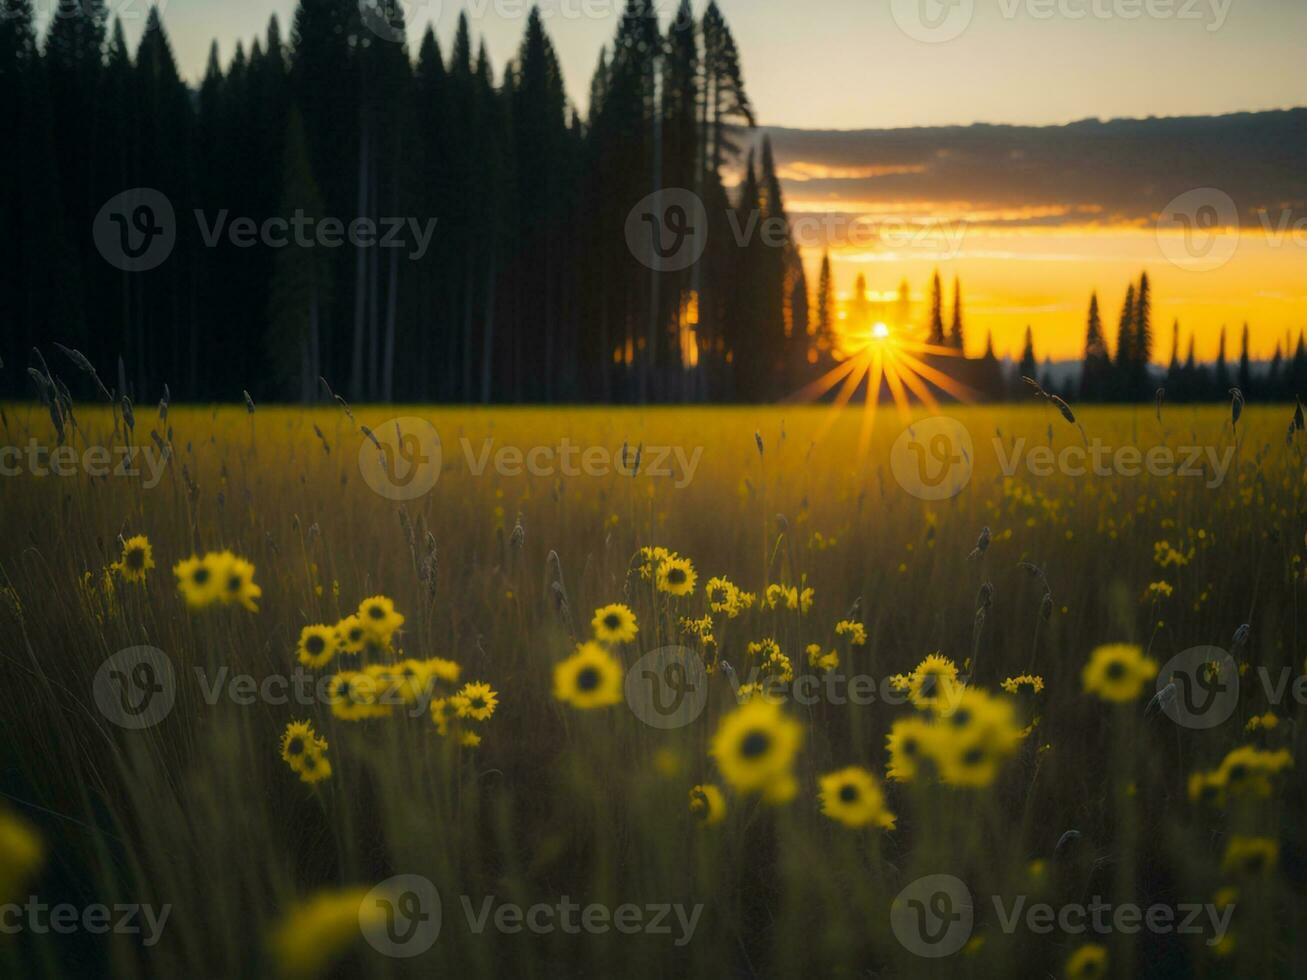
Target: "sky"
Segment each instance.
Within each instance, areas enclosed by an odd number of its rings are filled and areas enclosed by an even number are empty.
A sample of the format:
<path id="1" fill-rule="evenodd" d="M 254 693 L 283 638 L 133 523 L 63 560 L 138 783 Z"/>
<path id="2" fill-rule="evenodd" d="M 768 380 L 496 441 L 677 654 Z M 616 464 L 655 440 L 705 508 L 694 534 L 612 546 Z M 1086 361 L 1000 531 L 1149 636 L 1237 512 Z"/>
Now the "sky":
<path id="1" fill-rule="evenodd" d="M 1214 134 L 1199 148 L 1183 132 L 1156 144 L 1129 133 L 1122 154 L 1111 139 L 1064 144 L 1067 133 L 1058 129 L 1003 131 L 999 151 L 976 150 L 975 133 L 927 133 L 931 146 L 904 150 L 897 129 L 986 123 L 1054 127 L 1080 120 L 1215 115 L 1307 105 L 1307 3 L 1302 0 L 791 0 L 718 0 L 740 48 L 746 84 L 761 125 L 773 128 L 791 213 L 897 227 L 900 241 L 800 241 L 813 283 L 823 250 L 831 250 L 837 289 L 847 297 L 861 273 L 874 293 L 889 293 L 907 279 L 919 312 L 934 272 L 963 282 L 969 353 L 979 353 L 991 331 L 998 354 L 1018 354 L 1027 323 L 1035 329 L 1040 357 L 1071 358 L 1081 351 L 1089 292 L 1098 290 L 1110 337 L 1128 281 L 1146 269 L 1154 280 L 1159 361 L 1170 357 L 1170 322 L 1179 318 L 1184 338 L 1193 332 L 1199 358 L 1214 356 L 1222 324 L 1235 336 L 1248 319 L 1255 356 L 1268 356 L 1276 343 L 1307 325 L 1307 219 L 1307 175 L 1295 164 L 1292 178 L 1254 201 L 1246 192 L 1263 181 L 1257 165 L 1282 165 L 1270 141 L 1248 153 L 1244 134 Z M 169 0 L 159 5 L 183 76 L 198 83 L 214 38 L 225 64 L 239 39 L 261 35 L 274 12 L 289 36 L 294 0 Z M 1174 236 L 1159 235 L 1159 215 L 1176 194 L 1206 186 L 1239 199 L 1237 245 L 1219 267 L 1174 260 Z M 562 64 L 569 95 L 581 110 L 600 48 L 612 39 L 625 0 L 542 0 L 540 6 Z M 412 39 L 432 22 L 447 53 L 459 12 L 467 10 L 474 35 L 484 37 L 497 73 L 517 49 L 530 6 L 526 0 L 407 0 L 405 9 Z M 144 21 L 148 0 L 107 0 L 134 41 Z M 677 0 L 654 0 L 668 19 Z M 1195 169 L 1192 161 L 1214 159 L 1226 165 Z"/>
<path id="2" fill-rule="evenodd" d="M 1307 4 L 1299 0 L 804 0 L 718 0 L 741 50 L 748 89 L 764 125 L 812 128 L 879 128 L 980 122 L 1050 124 L 1091 117 L 1208 114 L 1299 105 L 1307 88 L 1307 60 L 1301 56 L 1301 39 L 1307 36 Z M 274 12 L 288 33 L 294 0 L 167 0 L 160 4 L 182 73 L 193 82 L 202 75 L 211 41 L 217 38 L 224 63 L 238 39 L 260 35 Z M 540 5 L 561 60 L 569 93 L 582 109 L 600 46 L 611 41 L 624 0 L 542 0 Z M 484 36 L 497 71 L 518 47 L 529 6 L 526 0 L 405 0 L 408 23 L 423 26 L 432 21 L 446 51 L 460 10 L 468 11 L 474 33 Z M 107 0 L 134 40 L 149 8 L 147 0 Z M 934 11 L 941 11 L 944 40 L 916 40 Z M 670 18 L 676 0 L 655 0 Z"/>

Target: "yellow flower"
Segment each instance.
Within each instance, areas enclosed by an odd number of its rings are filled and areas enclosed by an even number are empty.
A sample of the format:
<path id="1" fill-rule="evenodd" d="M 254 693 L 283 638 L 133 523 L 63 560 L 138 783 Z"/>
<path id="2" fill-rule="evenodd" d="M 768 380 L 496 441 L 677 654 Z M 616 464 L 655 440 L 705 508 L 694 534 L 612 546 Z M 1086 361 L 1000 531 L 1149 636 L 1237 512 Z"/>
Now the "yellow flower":
<path id="1" fill-rule="evenodd" d="M 498 703 L 497 693 L 493 691 L 490 685 L 482 682 L 468 682 L 458 693 L 464 700 L 456 706 L 459 717 L 469 717 L 478 721 L 488 720 L 493 715 Z"/>
<path id="2" fill-rule="evenodd" d="M 1188 797 L 1193 802 L 1198 802 L 1220 807 L 1224 802 L 1225 779 L 1219 771 L 1212 772 L 1196 772 L 1191 774 L 1188 781 Z"/>
<path id="3" fill-rule="evenodd" d="M 365 599 L 360 605 L 357 613 L 370 639 L 384 647 L 389 645 L 394 634 L 404 623 L 405 617 L 396 611 L 392 600 L 382 595 L 378 595 Z"/>
<path id="4" fill-rule="evenodd" d="M 687 596 L 693 593 L 697 577 L 690 560 L 678 557 L 664 559 L 658 566 L 656 582 L 658 590 L 677 597 Z"/>
<path id="5" fill-rule="evenodd" d="M 18 898 L 19 894 L 44 862 L 44 851 L 40 837 L 28 823 L 5 808 L 0 808 L 0 902 Z"/>
<path id="6" fill-rule="evenodd" d="M 461 667 L 457 662 L 439 657 L 433 657 L 422 662 L 422 666 L 425 670 L 428 677 L 451 684 L 457 683 L 461 674 Z"/>
<path id="7" fill-rule="evenodd" d="M 312 785 L 329 778 L 332 774 L 332 768 L 326 756 L 327 742 L 320 738 L 314 740 L 309 746 L 297 770 L 302 782 Z"/>
<path id="8" fill-rule="evenodd" d="M 809 666 L 823 673 L 827 673 L 838 668 L 840 663 L 839 654 L 835 651 L 823 652 L 820 644 L 812 643 L 807 646 L 806 651 Z"/>
<path id="9" fill-rule="evenodd" d="M 438 732 L 442 736 L 447 736 L 451 725 L 456 724 L 458 717 L 456 698 L 449 698 L 433 699 L 430 706 L 430 711 Z"/>
<path id="10" fill-rule="evenodd" d="M 1067 961 L 1065 969 L 1068 980 L 1096 980 L 1106 975 L 1107 951 L 1104 946 L 1094 943 L 1088 943 L 1079 947 Z"/>
<path id="11" fill-rule="evenodd" d="M 1170 584 L 1163 580 L 1149 583 L 1148 589 L 1148 593 L 1155 598 L 1163 598 L 1170 597 L 1173 593 L 1174 589 Z"/>
<path id="12" fill-rule="evenodd" d="M 480 747 L 483 738 L 477 733 L 468 731 L 464 731 L 460 737 L 460 743 L 463 747 L 470 748 Z"/>
<path id="13" fill-rule="evenodd" d="M 238 603 L 251 612 L 258 612 L 256 601 L 261 595 L 261 588 L 254 582 L 255 566 L 245 559 L 226 551 L 216 557 L 222 569 L 220 577 L 221 586 L 220 597 L 225 604 Z"/>
<path id="14" fill-rule="evenodd" d="M 1222 863 L 1222 871 L 1229 875 L 1240 875 L 1245 877 L 1268 876 L 1274 869 L 1278 861 L 1279 851 L 1278 842 L 1271 838 L 1239 836 L 1235 835 L 1229 840 Z"/>
<path id="15" fill-rule="evenodd" d="M 872 774 L 860 767 L 852 766 L 839 771 L 824 775 L 819 779 L 821 808 L 823 813 L 850 828 L 857 828 L 874 825 L 883 829 L 893 829 L 896 817 L 885 808 L 884 793 Z"/>
<path id="16" fill-rule="evenodd" d="M 851 644 L 855 646 L 865 645 L 867 641 L 865 626 L 860 622 L 849 620 L 841 620 L 836 625 L 835 630 L 838 635 L 847 635 Z"/>
<path id="17" fill-rule="evenodd" d="M 279 976 L 304 980 L 324 974 L 330 966 L 360 934 L 360 927 L 364 922 L 379 925 L 385 922 L 384 913 L 377 903 L 364 903 L 369 893 L 364 889 L 352 889 L 343 891 L 322 892 L 292 908 L 275 927 L 269 939 L 269 947 Z"/>
<path id="18" fill-rule="evenodd" d="M 660 564 L 665 560 L 678 558 L 674 552 L 660 546 L 649 547 L 645 546 L 640 549 L 639 556 L 641 561 L 639 568 L 642 578 L 649 580 L 654 578 Z"/>
<path id="19" fill-rule="evenodd" d="M 766 641 L 770 645 L 766 658 L 760 663 L 760 670 L 762 674 L 782 684 L 792 681 L 794 677 L 793 666 L 789 659 L 773 641 Z"/>
<path id="20" fill-rule="evenodd" d="M 356 654 L 363 650 L 367 637 L 367 632 L 362 621 L 356 613 L 341 619 L 336 626 L 338 652 Z"/>
<path id="21" fill-rule="evenodd" d="M 288 723 L 280 742 L 280 757 L 297 773 L 302 770 L 304 758 L 313 746 L 316 737 L 312 724 L 302 721 Z"/>
<path id="22" fill-rule="evenodd" d="M 790 767 L 803 741 L 803 731 L 798 722 L 786 716 L 779 706 L 767 700 L 755 699 L 733 710 L 721 720 L 712 741 L 711 751 L 724 778 L 738 793 L 762 792 L 768 785 L 790 778 Z"/>
<path id="23" fill-rule="evenodd" d="M 978 688 L 961 688 L 953 702 L 937 703 L 935 707 L 941 730 L 950 736 L 970 742 L 976 739 L 983 740 L 1001 753 L 1012 750 L 1020 736 L 1011 701 L 993 697 Z"/>
<path id="24" fill-rule="evenodd" d="M 934 757 L 939 766 L 940 779 L 945 783 L 970 788 L 983 788 L 989 786 L 997 776 L 1004 755 L 1003 746 L 981 732 L 950 733 L 942 725 L 939 730 L 940 737 L 934 747 Z"/>
<path id="25" fill-rule="evenodd" d="M 1269 711 L 1262 715 L 1251 717 L 1246 724 L 1246 731 L 1253 732 L 1260 730 L 1267 731 L 1271 731 L 1277 728 L 1279 724 L 1279 719 L 1277 715 Z"/>
<path id="26" fill-rule="evenodd" d="M 1013 677 L 1009 677 L 1002 682 L 1001 686 L 1004 691 L 1014 695 L 1024 694 L 1035 695 L 1042 692 L 1045 685 L 1042 676 L 1025 674 Z"/>
<path id="27" fill-rule="evenodd" d="M 211 552 L 202 557 L 194 556 L 178 563 L 173 570 L 178 580 L 178 588 L 191 608 L 203 608 L 218 600 L 222 592 L 223 582 L 223 574 L 226 570 L 224 556 Z"/>
<path id="28" fill-rule="evenodd" d="M 364 672 L 343 671 L 333 676 L 329 685 L 329 697 L 333 715 L 343 720 L 359 720 L 388 715 L 391 707 L 380 703 L 380 686 L 375 677 Z"/>
<path id="29" fill-rule="evenodd" d="M 711 612 L 724 613 L 730 618 L 735 618 L 740 611 L 739 592 L 738 588 L 729 580 L 721 576 L 716 576 L 708 580 L 705 586 L 705 592 Z"/>
<path id="30" fill-rule="evenodd" d="M 130 582 L 144 583 L 147 571 L 155 567 L 151 545 L 145 535 L 136 535 L 126 540 L 123 545 L 121 558 L 115 566 L 124 579 Z"/>
<path id="31" fill-rule="evenodd" d="M 634 614 L 625 604 L 611 604 L 596 610 L 592 623 L 596 638 L 601 641 L 611 643 L 623 643 L 632 641 L 638 632 L 638 628 Z"/>
<path id="32" fill-rule="evenodd" d="M 935 652 L 928 656 L 918 665 L 910 676 L 908 690 L 910 699 L 915 706 L 923 710 L 934 706 L 939 703 L 948 703 L 956 698 L 962 686 L 958 680 L 958 669 L 953 661 Z"/>
<path id="33" fill-rule="evenodd" d="M 936 736 L 935 727 L 923 718 L 914 716 L 900 719 L 894 722 L 887 738 L 887 748 L 890 756 L 887 766 L 887 778 L 899 782 L 911 782 L 916 778 L 922 760 L 930 758 Z"/>
<path id="34" fill-rule="evenodd" d="M 1096 648 L 1081 673 L 1085 692 L 1096 694 L 1102 699 L 1117 703 L 1123 703 L 1136 700 L 1150 681 L 1157 675 L 1158 667 L 1154 661 L 1145 657 L 1140 646 L 1128 644 L 1110 644 Z"/>
<path id="35" fill-rule="evenodd" d="M 599 708 L 620 703 L 623 699 L 623 672 L 621 664 L 597 643 L 588 642 L 578 646 L 577 651 L 554 667 L 554 698 L 579 709 Z"/>
<path id="36" fill-rule="evenodd" d="M 1273 788 L 1272 780 L 1284 770 L 1292 766 L 1292 757 L 1287 749 L 1267 751 L 1248 745 L 1235 748 L 1223 759 L 1217 774 L 1225 788 L 1231 796 L 1265 798 L 1270 796 Z"/>
<path id="37" fill-rule="evenodd" d="M 325 666 L 333 659 L 337 651 L 337 632 L 334 627 L 323 625 L 311 625 L 303 627 L 297 646 L 297 658 L 303 666 L 315 669 Z"/>
<path id="38" fill-rule="evenodd" d="M 726 818 L 726 805 L 724 796 L 719 787 L 713 784 L 695 785 L 689 792 L 689 808 L 691 813 L 697 817 L 702 826 L 714 826 Z"/>

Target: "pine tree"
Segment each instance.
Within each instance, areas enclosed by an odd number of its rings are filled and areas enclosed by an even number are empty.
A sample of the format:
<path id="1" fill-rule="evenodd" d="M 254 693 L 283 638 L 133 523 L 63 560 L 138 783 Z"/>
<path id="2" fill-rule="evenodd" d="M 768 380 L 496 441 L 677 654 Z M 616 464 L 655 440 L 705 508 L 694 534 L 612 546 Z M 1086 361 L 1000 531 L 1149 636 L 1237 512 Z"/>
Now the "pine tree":
<path id="1" fill-rule="evenodd" d="M 964 339 L 960 280 L 955 275 L 954 288 L 954 298 L 952 320 L 947 341 L 947 345 L 962 353 L 965 349 L 965 343 Z"/>
<path id="2" fill-rule="evenodd" d="M 1131 382 L 1135 361 L 1134 351 L 1136 307 L 1134 283 L 1128 288 L 1118 325 L 1117 340 L 1115 355 L 1114 397 L 1127 400 L 1132 399 Z"/>
<path id="3" fill-rule="evenodd" d="M 1111 364 L 1103 332 L 1097 295 L 1095 291 L 1091 296 L 1088 317 L 1084 357 L 1081 377 L 1079 398 L 1084 401 L 1102 401 L 1109 395 L 1107 388 L 1110 382 Z"/>
<path id="4" fill-rule="evenodd" d="M 1290 389 L 1285 393 L 1287 398 L 1294 398 L 1301 399 L 1307 395 L 1307 347 L 1304 340 L 1304 335 L 1301 330 L 1289 370 L 1289 381 Z"/>
<path id="5" fill-rule="evenodd" d="M 1246 397 L 1250 397 L 1252 390 L 1251 368 L 1249 346 L 1250 340 L 1248 323 L 1244 322 L 1242 330 L 1241 341 L 1241 351 L 1237 376 L 1237 384 Z"/>
<path id="6" fill-rule="evenodd" d="M 1277 341 L 1275 351 L 1269 366 L 1265 384 L 1265 397 L 1269 400 L 1278 401 L 1285 398 L 1284 367 L 1284 361 L 1282 345 Z"/>
<path id="7" fill-rule="evenodd" d="M 835 316 L 832 273 L 829 252 L 824 250 L 821 263 L 817 290 L 815 327 L 818 346 L 827 350 L 833 342 Z"/>
<path id="8" fill-rule="evenodd" d="M 1018 376 L 1016 380 L 1018 392 L 1026 386 L 1020 380 L 1026 378 L 1037 380 L 1038 366 L 1033 343 L 1033 334 L 1031 328 L 1028 324 L 1025 331 L 1023 351 L 1018 366 Z"/>
<path id="9" fill-rule="evenodd" d="M 945 342 L 943 314 L 943 300 L 941 280 L 937 270 L 933 278 L 931 292 L 931 313 L 927 341 L 929 345 L 943 347 Z"/>
<path id="10" fill-rule="evenodd" d="M 1214 367 L 1213 382 L 1216 390 L 1209 394 L 1213 397 L 1219 398 L 1227 391 L 1231 384 L 1231 380 L 1227 360 L 1227 345 L 1226 328 L 1223 323 L 1220 331 L 1218 352 Z"/>
<path id="11" fill-rule="evenodd" d="M 1136 298 L 1132 339 L 1130 352 L 1132 361 L 1130 397 L 1136 399 L 1146 397 L 1149 392 L 1149 371 L 1153 350 L 1153 339 L 1151 321 L 1151 289 L 1148 275 L 1145 271 L 1141 275 Z"/>
<path id="12" fill-rule="evenodd" d="M 867 292 L 867 282 L 864 274 L 859 273 L 855 280 L 854 288 L 848 311 L 850 322 L 849 326 L 855 331 L 867 331 L 870 327 L 870 304 Z"/>
<path id="13" fill-rule="evenodd" d="M 292 244 L 277 251 L 270 293 L 268 340 L 269 354 L 280 382 L 302 401 L 311 401 L 323 370 L 321 325 L 323 312 L 328 306 L 331 266 L 323 249 Z M 285 182 L 281 204 L 283 214 L 293 215 L 300 213 L 315 222 L 323 217 L 323 202 L 309 165 L 307 141 L 300 112 L 293 107 L 288 118 L 286 141 Z"/>
<path id="14" fill-rule="evenodd" d="M 1177 317 L 1173 322 L 1171 354 L 1164 385 L 1167 390 L 1168 397 L 1176 401 L 1185 401 L 1186 394 L 1183 390 L 1183 373 L 1179 355 L 1180 347 L 1180 327 Z"/>
<path id="15" fill-rule="evenodd" d="M 976 367 L 976 375 L 977 387 L 985 399 L 989 401 L 995 401 L 1001 399 L 1003 395 L 1003 377 L 1002 368 L 997 359 L 994 348 L 992 331 L 987 331 L 985 350 Z"/>

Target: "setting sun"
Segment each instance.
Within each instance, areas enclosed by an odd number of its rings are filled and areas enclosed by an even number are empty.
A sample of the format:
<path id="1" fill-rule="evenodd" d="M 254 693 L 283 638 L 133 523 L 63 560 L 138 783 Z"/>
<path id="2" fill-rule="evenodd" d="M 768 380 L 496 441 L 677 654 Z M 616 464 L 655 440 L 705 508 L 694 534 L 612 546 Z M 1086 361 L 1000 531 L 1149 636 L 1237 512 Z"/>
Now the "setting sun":
<path id="1" fill-rule="evenodd" d="M 890 331 L 887 325 L 882 322 L 878 322 L 871 328 L 871 337 L 875 340 L 886 340 L 890 335 Z"/>

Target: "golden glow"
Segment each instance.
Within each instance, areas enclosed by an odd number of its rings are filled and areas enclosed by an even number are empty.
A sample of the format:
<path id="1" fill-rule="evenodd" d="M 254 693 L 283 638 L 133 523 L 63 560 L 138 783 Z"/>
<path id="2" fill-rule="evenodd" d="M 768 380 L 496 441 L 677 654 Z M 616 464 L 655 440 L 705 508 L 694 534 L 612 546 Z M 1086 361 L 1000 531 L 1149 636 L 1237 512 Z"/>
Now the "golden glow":
<path id="1" fill-rule="evenodd" d="M 897 336 L 904 325 L 920 332 L 927 323 L 930 280 L 938 269 L 945 287 L 945 321 L 951 316 L 953 278 L 962 280 L 966 353 L 973 358 L 984 352 L 987 335 L 992 333 L 997 357 L 1020 358 L 1026 326 L 1032 327 L 1038 359 L 1076 359 L 1082 357 L 1090 292 L 1097 291 L 1104 329 L 1113 345 L 1127 285 L 1146 270 L 1153 285 L 1153 361 L 1165 365 L 1172 355 L 1172 322 L 1180 321 L 1180 358 L 1185 356 L 1191 333 L 1200 362 L 1216 357 L 1222 324 L 1227 330 L 1227 358 L 1237 360 L 1243 322 L 1249 323 L 1252 358 L 1269 359 L 1279 342 L 1290 354 L 1307 320 L 1307 248 L 1288 236 L 1278 241 L 1257 227 L 1243 230 L 1235 255 L 1222 267 L 1200 273 L 1181 268 L 1166 259 L 1153 229 L 1119 225 L 1042 228 L 967 227 L 964 234 L 884 245 L 831 242 L 830 255 L 838 293 L 850 294 L 857 275 L 865 275 L 875 318 L 883 320 Z M 905 325 L 883 308 L 895 287 L 905 279 L 911 287 L 911 308 Z M 819 245 L 802 250 L 810 282 L 816 282 L 823 248 Z M 841 318 L 837 329 L 855 334 L 868 326 Z M 841 338 L 840 349 L 853 353 Z"/>
<path id="2" fill-rule="evenodd" d="M 973 401 L 976 393 L 922 358 L 955 358 L 960 355 L 955 349 L 928 344 L 914 338 L 905 323 L 894 332 L 886 322 L 878 321 L 861 329 L 851 328 L 845 320 L 840 323 L 832 353 L 839 362 L 823 375 L 794 394 L 787 400 L 799 402 L 821 401 L 832 394 L 829 413 L 816 433 L 816 441 L 820 441 L 856 394 L 861 398 L 863 405 L 856 462 L 865 463 L 881 401 L 887 396 L 901 422 L 907 422 L 914 400 L 932 411 L 938 411 L 938 401 L 931 387 L 958 401 Z"/>

